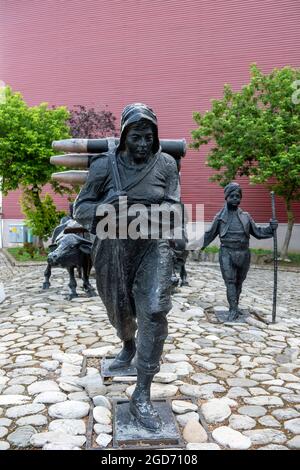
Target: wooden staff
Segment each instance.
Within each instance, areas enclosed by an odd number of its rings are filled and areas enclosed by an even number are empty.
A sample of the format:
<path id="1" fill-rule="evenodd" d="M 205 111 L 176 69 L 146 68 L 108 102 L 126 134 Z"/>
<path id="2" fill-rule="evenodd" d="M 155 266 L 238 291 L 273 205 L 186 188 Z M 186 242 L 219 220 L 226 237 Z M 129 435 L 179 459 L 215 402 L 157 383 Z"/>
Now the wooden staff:
<path id="1" fill-rule="evenodd" d="M 278 270 L 278 258 L 277 237 L 277 227 L 273 232 L 273 241 L 274 269 L 274 276 L 273 297 L 272 319 L 272 323 L 276 323 L 276 316 L 277 296 L 277 292 Z M 272 221 L 276 221 L 275 199 L 275 195 L 273 190 L 271 193 L 272 213 Z"/>

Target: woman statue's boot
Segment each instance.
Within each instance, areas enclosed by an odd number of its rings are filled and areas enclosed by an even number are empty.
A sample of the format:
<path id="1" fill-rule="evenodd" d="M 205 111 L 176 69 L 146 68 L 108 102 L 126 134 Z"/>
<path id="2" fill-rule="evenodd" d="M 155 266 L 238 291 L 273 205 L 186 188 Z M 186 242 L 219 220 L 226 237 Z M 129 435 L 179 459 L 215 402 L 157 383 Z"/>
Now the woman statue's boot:
<path id="1" fill-rule="evenodd" d="M 142 372 L 138 371 L 137 378 L 137 384 L 130 401 L 129 406 L 131 412 L 142 426 L 147 429 L 154 432 L 161 428 L 161 420 L 158 414 L 155 410 L 150 400 L 150 390 L 152 381 L 154 375 L 148 375 Z"/>
<path id="2" fill-rule="evenodd" d="M 123 342 L 123 346 L 121 350 L 117 355 L 109 367 L 110 370 L 121 369 L 129 366 L 136 353 L 136 348 L 135 341 L 136 340 L 133 339 L 126 341 Z"/>

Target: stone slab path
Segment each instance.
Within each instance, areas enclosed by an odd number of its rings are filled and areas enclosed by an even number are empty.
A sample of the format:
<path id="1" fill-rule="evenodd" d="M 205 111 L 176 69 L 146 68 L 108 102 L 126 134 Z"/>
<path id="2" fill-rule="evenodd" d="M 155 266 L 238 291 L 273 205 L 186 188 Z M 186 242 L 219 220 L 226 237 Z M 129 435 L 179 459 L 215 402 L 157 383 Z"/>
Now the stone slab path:
<path id="1" fill-rule="evenodd" d="M 272 271 L 254 269 L 250 271 L 241 299 L 241 307 L 249 309 L 252 313 L 245 324 L 219 324 L 213 314 L 213 308 L 227 306 L 224 285 L 218 268 L 191 261 L 188 265 L 190 286 L 178 289 L 173 296 L 173 308 L 169 315 L 169 335 L 165 345 L 163 363 L 152 387 L 152 398 L 169 397 L 187 449 L 300 449 L 300 274 L 279 272 L 278 319 L 276 324 L 267 324 L 271 317 L 272 303 Z M 112 445 L 112 399 L 130 396 L 134 387 L 133 378 L 116 378 L 108 385 L 102 382 L 96 365 L 103 356 L 116 354 L 120 347 L 120 343 L 108 321 L 104 307 L 99 298 L 86 298 L 84 292 L 78 287 L 79 298 L 69 301 L 65 300 L 67 279 L 66 273 L 60 269 L 53 270 L 50 290 L 41 291 L 43 267 L 13 269 L 0 258 L 0 279 L 4 284 L 6 298 L 0 306 L 0 449 L 85 449 L 87 436 L 87 417 L 93 404 L 93 445 L 108 448 Z M 87 367 L 81 368 L 87 359 Z"/>

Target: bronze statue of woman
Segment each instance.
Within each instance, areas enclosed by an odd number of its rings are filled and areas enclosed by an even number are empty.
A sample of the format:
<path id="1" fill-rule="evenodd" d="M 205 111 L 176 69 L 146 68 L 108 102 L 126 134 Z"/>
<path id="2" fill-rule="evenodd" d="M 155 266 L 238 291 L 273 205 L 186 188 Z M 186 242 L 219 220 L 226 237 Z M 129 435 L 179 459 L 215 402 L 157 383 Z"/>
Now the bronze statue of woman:
<path id="1" fill-rule="evenodd" d="M 160 363 L 164 342 L 168 333 L 167 314 L 171 308 L 172 253 L 167 239 L 138 238 L 116 239 L 100 239 L 96 237 L 92 253 L 93 262 L 96 271 L 97 289 L 106 308 L 110 321 L 123 343 L 123 347 L 109 368 L 117 370 L 129 366 L 134 357 L 137 370 L 137 380 L 136 387 L 130 401 L 130 411 L 145 428 L 154 431 L 161 427 L 161 421 L 150 400 L 150 389 L 153 377 L 160 369 Z M 149 207 L 153 204 L 160 204 L 167 208 L 180 202 L 179 178 L 176 162 L 172 156 L 161 152 L 158 134 L 157 118 L 152 109 L 140 102 L 125 107 L 121 119 L 121 135 L 118 147 L 110 150 L 105 154 L 94 157 L 91 163 L 87 182 L 76 199 L 74 209 L 75 219 L 94 234 L 99 220 L 96 215 L 97 205 L 109 202 L 115 204 L 120 194 L 128 196 L 128 206 L 139 203 Z"/>

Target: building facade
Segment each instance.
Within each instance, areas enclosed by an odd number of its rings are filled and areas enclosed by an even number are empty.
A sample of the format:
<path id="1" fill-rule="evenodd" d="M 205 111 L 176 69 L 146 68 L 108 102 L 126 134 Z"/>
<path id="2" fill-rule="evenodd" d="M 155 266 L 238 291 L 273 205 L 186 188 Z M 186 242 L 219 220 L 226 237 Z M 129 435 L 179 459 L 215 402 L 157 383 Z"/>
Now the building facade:
<path id="1" fill-rule="evenodd" d="M 51 0 L 44 2 L 37 0 L 0 0 L 0 79 L 22 94 L 31 106 L 45 101 L 52 105 L 65 105 L 69 107 L 78 104 L 102 108 L 106 105 L 118 118 L 124 106 L 131 102 L 144 102 L 152 106 L 158 117 L 160 138 L 184 138 L 191 142 L 190 131 L 196 127 L 192 117 L 194 110 L 203 112 L 210 109 L 210 99 L 222 97 L 224 83 L 230 83 L 235 91 L 249 81 L 249 65 L 254 62 L 266 73 L 286 65 L 299 66 L 300 20 L 300 4 L 298 0 L 226 0 L 150 0 Z M 200 151 L 189 150 L 183 162 L 181 174 L 183 202 L 204 205 L 205 220 L 208 224 L 223 202 L 223 189 L 208 181 L 213 172 L 205 164 L 208 149 L 203 147 Z M 243 208 L 249 211 L 258 223 L 267 223 L 271 215 L 270 195 L 263 187 L 249 186 L 247 179 L 241 179 L 244 192 Z M 2 199 L 2 243 L 9 244 L 14 236 L 11 231 L 12 227 L 23 222 L 18 202 L 19 193 L 15 191 Z M 296 224 L 290 246 L 292 251 L 300 251 L 300 203 L 295 203 Z M 280 239 L 285 231 L 286 217 L 283 201 L 277 199 Z M 251 246 L 270 247 L 271 241 L 262 241 Z M 67 203 L 55 197 L 58 206 L 67 208 Z"/>

